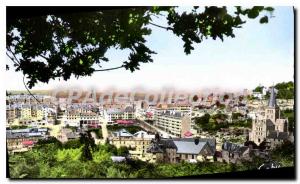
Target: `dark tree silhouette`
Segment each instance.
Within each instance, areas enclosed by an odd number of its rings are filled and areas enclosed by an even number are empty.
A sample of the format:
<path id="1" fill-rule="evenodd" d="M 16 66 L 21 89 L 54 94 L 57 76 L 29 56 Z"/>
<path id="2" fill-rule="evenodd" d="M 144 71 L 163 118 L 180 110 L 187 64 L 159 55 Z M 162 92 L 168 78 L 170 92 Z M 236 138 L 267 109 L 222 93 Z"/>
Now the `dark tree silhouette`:
<path id="1" fill-rule="evenodd" d="M 93 159 L 92 155 L 92 151 L 95 150 L 96 146 L 94 140 L 91 136 L 90 132 L 86 132 L 88 133 L 81 133 L 80 135 L 80 139 L 79 139 L 81 144 L 83 144 L 82 150 L 80 151 L 82 151 L 81 160 L 91 160 Z"/>
<path id="2" fill-rule="evenodd" d="M 92 12 L 85 12 L 65 14 L 63 13 L 51 13 L 40 16 L 13 16 L 14 9 L 9 9 L 7 16 L 6 53 L 13 63 L 16 71 L 21 71 L 28 80 L 27 85 L 31 88 L 38 82 L 48 83 L 50 79 L 62 78 L 67 81 L 73 74 L 77 78 L 81 76 L 89 76 L 98 71 L 106 71 L 124 68 L 132 72 L 139 69 L 140 63 L 146 63 L 153 62 L 152 56 L 156 52 L 147 47 L 145 37 L 151 34 L 151 28 L 157 27 L 174 34 L 182 39 L 184 43 L 183 47 L 186 54 L 190 54 L 193 49 L 193 43 L 200 43 L 206 39 L 210 38 L 215 39 L 219 38 L 223 41 L 224 37 L 234 37 L 234 28 L 241 28 L 248 18 L 253 19 L 260 16 L 260 23 L 267 23 L 268 19 L 273 11 L 273 7 L 265 7 L 257 6 L 250 8 L 235 7 L 235 12 L 229 13 L 226 7 L 191 7 L 190 10 L 182 13 L 175 7 L 140 7 L 124 8 L 109 10 L 100 7 Z M 111 48 L 122 50 L 127 50 L 130 52 L 126 61 L 120 61 L 120 65 L 112 68 L 102 69 L 101 64 L 109 61 L 105 54 Z M 167 25 L 163 25 L 153 22 L 153 17 L 158 17 L 167 20 Z M 33 13 L 28 11 L 24 9 L 28 14 Z"/>

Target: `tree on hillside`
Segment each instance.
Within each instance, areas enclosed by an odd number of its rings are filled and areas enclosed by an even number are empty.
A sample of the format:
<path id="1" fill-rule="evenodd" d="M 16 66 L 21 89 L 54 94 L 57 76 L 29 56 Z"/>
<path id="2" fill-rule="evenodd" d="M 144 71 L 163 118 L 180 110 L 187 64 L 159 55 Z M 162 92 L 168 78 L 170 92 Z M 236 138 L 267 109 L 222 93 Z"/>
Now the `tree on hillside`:
<path id="1" fill-rule="evenodd" d="M 202 42 L 206 39 L 211 38 L 215 40 L 218 38 L 223 41 L 225 37 L 235 37 L 234 28 L 241 28 L 248 18 L 253 19 L 259 17 L 259 23 L 267 23 L 268 19 L 273 11 L 273 7 L 267 7 L 257 6 L 250 8 L 234 7 L 234 12 L 230 13 L 226 7 L 218 7 L 212 6 L 203 8 L 195 7 L 191 7 L 189 11 L 182 12 L 176 7 L 137 7 L 108 10 L 108 8 L 99 7 L 93 8 L 93 12 L 77 13 L 75 12 L 67 14 L 65 12 L 55 13 L 43 8 L 38 7 L 32 11 L 27 11 L 24 9 L 27 14 L 23 15 L 12 8 L 8 8 L 7 14 L 6 53 L 13 63 L 16 71 L 21 71 L 28 80 L 27 85 L 31 88 L 38 82 L 48 83 L 50 79 L 61 79 L 68 80 L 73 74 L 76 78 L 83 76 L 89 76 L 98 71 L 105 71 L 123 68 L 132 72 L 139 69 L 141 63 L 146 63 L 153 62 L 152 55 L 157 53 L 147 46 L 145 37 L 151 35 L 152 27 L 157 27 L 163 30 L 174 34 L 182 39 L 183 43 L 184 52 L 189 55 L 194 48 L 193 44 Z M 106 69 L 102 68 L 103 62 L 108 62 L 107 51 L 113 48 L 119 50 L 129 51 L 128 59 L 124 61 L 120 61 L 120 65 L 115 67 Z M 167 21 L 167 25 L 160 25 L 154 22 L 154 17 Z M 29 15 L 38 12 L 43 12 L 43 9 L 45 13 L 40 13 L 41 16 L 30 17 Z"/>
<path id="2" fill-rule="evenodd" d="M 208 124 L 210 119 L 210 115 L 207 113 L 206 114 L 202 115 L 204 116 L 198 117 L 195 119 L 195 123 L 201 125 Z"/>
<path id="3" fill-rule="evenodd" d="M 80 134 L 80 138 L 79 140 L 82 145 L 83 143 L 81 158 L 81 160 L 85 161 L 87 160 L 91 160 L 93 159 L 92 155 L 92 151 L 95 150 L 96 147 L 94 139 L 92 138 L 90 132 L 86 132 L 88 133 L 82 133 Z"/>
<path id="4" fill-rule="evenodd" d="M 263 91 L 264 86 L 257 86 L 253 91 L 253 92 L 257 92 L 262 93 Z"/>
<path id="5" fill-rule="evenodd" d="M 277 98 L 282 99 L 293 99 L 294 97 L 294 84 L 291 80 L 290 82 L 286 82 L 278 83 L 275 85 L 275 87 L 278 91 L 277 94 Z"/>

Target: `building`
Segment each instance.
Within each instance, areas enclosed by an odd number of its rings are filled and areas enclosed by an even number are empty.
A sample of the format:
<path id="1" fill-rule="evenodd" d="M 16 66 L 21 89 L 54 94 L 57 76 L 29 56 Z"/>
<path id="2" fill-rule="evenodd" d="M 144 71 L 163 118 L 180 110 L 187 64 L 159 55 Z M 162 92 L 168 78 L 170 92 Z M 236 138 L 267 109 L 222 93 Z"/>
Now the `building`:
<path id="1" fill-rule="evenodd" d="M 162 139 L 157 135 L 156 138 L 152 140 L 147 152 L 153 155 L 151 160 L 148 161 L 153 162 L 159 162 L 174 163 L 178 163 L 182 161 L 193 162 L 214 161 L 214 156 L 216 149 L 216 143 L 214 139 L 187 138 Z"/>
<path id="2" fill-rule="evenodd" d="M 156 138 L 152 140 L 147 150 L 147 153 L 150 153 L 150 156 L 149 156 L 147 161 L 149 162 L 164 163 L 176 163 L 179 161 L 176 159 L 177 155 L 176 154 L 177 148 L 172 139 L 159 139 L 161 138 L 157 135 L 156 134 Z"/>
<path id="3" fill-rule="evenodd" d="M 7 117 L 6 120 L 7 124 L 7 128 L 13 125 L 34 126 L 38 122 L 42 122 L 50 120 L 52 119 L 48 118 L 52 116 L 52 117 L 56 118 L 56 112 L 52 106 L 43 104 L 42 105 L 34 104 L 26 104 L 14 103 L 16 104 L 11 104 L 6 106 L 6 113 Z M 44 125 L 48 124 L 48 122 L 42 124 L 44 124 Z"/>
<path id="4" fill-rule="evenodd" d="M 6 133 L 6 139 L 8 151 L 13 153 L 16 152 L 21 152 L 26 151 L 30 149 L 36 144 L 39 139 L 44 139 L 48 137 L 48 129 L 44 128 L 27 128 L 27 129 L 7 130 Z"/>
<path id="5" fill-rule="evenodd" d="M 78 127 L 82 126 L 83 127 L 99 127 L 102 123 L 103 116 L 99 113 L 89 111 L 69 110 L 68 109 L 60 118 L 60 120 L 64 126 L 69 126 Z"/>
<path id="6" fill-rule="evenodd" d="M 278 107 L 279 105 L 280 110 L 286 110 L 288 109 L 293 110 L 294 108 L 294 99 L 278 99 L 277 101 Z"/>
<path id="7" fill-rule="evenodd" d="M 111 124 L 116 122 L 116 120 L 131 120 L 135 119 L 135 111 L 133 107 L 129 106 L 128 105 L 125 109 L 115 108 L 111 108 L 106 110 L 105 113 L 107 117 L 108 121 L 108 124 Z"/>
<path id="8" fill-rule="evenodd" d="M 225 142 L 222 146 L 222 160 L 228 163 L 239 163 L 244 160 L 250 161 L 251 159 L 252 151 L 250 147 L 241 145 L 235 144 L 229 142 Z"/>
<path id="9" fill-rule="evenodd" d="M 46 118 L 46 114 L 42 106 L 33 106 L 31 109 L 31 114 L 32 120 L 38 120 L 36 121 L 41 120 L 45 120 Z"/>
<path id="10" fill-rule="evenodd" d="M 133 134 L 129 133 L 127 130 L 123 129 L 120 130 L 112 133 L 112 137 L 109 138 L 109 143 L 117 147 L 118 148 L 122 147 L 126 147 L 129 148 L 129 153 L 132 158 L 138 159 L 146 161 L 148 155 L 146 151 L 149 146 L 151 141 L 154 137 L 154 135 L 151 135 L 144 131 L 140 131 Z"/>
<path id="11" fill-rule="evenodd" d="M 165 110 L 159 114 L 158 114 L 155 122 L 155 126 L 156 126 L 173 135 L 179 137 L 183 137 L 186 132 L 191 130 L 191 119 L 190 115 L 182 113 L 183 112 Z"/>
<path id="12" fill-rule="evenodd" d="M 272 142 L 281 142 L 289 136 L 288 129 L 288 119 L 284 119 L 280 118 L 280 110 L 276 102 L 276 96 L 274 87 L 272 87 L 271 90 L 270 98 L 268 104 L 265 108 L 264 113 L 260 114 L 257 114 L 257 118 L 253 121 L 252 126 L 252 130 L 249 134 L 249 139 L 258 145 L 267 140 L 267 139 Z M 275 143 L 271 143 L 271 145 L 275 146 Z M 280 137 L 273 135 L 279 135 L 280 133 Z"/>
<path id="13" fill-rule="evenodd" d="M 80 137 L 80 133 L 79 132 L 75 132 L 68 128 L 62 128 L 61 130 L 60 128 L 59 134 L 58 132 L 57 138 L 60 142 L 64 143 L 70 140 L 78 139 Z"/>
<path id="14" fill-rule="evenodd" d="M 20 111 L 20 119 L 23 120 L 30 120 L 32 119 L 31 106 L 29 105 L 22 105 Z"/>
<path id="15" fill-rule="evenodd" d="M 195 138 L 178 139 L 174 138 L 173 141 L 177 148 L 176 155 L 177 162 L 183 161 L 182 160 L 191 162 L 204 161 L 214 161 L 213 158 L 215 151 L 215 145 L 216 145 L 214 140 Z"/>
<path id="16" fill-rule="evenodd" d="M 17 118 L 16 109 L 8 106 L 6 108 L 6 120 L 7 126 L 8 126 L 14 123 L 14 120 Z"/>

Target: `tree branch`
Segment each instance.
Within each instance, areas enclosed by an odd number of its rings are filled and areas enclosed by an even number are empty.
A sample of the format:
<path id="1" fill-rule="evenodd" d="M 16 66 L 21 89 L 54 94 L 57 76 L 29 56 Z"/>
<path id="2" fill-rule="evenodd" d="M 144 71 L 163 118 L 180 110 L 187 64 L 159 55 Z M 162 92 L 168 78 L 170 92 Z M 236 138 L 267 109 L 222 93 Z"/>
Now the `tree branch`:
<path id="1" fill-rule="evenodd" d="M 15 58 L 11 57 L 6 51 L 6 54 L 14 64 L 19 65 L 14 59 Z"/>
<path id="2" fill-rule="evenodd" d="M 20 64 L 20 61 L 16 58 L 15 54 L 12 51 L 9 47 L 6 47 L 7 49 L 12 55 L 14 57 L 14 59 L 12 57 L 8 55 L 7 51 L 6 54 L 16 64 L 15 62 L 17 62 L 18 65 Z M 16 59 L 14 60 L 14 59 Z"/>
<path id="3" fill-rule="evenodd" d="M 23 83 L 26 89 L 31 96 L 34 97 L 34 98 L 40 105 L 41 103 L 30 91 L 27 86 L 25 82 L 25 75 L 23 75 Z"/>
<path id="4" fill-rule="evenodd" d="M 39 56 L 45 59 L 45 60 L 49 60 L 50 59 L 46 57 L 41 54 Z"/>
<path id="5" fill-rule="evenodd" d="M 154 26 L 168 30 L 173 30 L 173 28 L 169 27 L 165 27 L 151 22 L 148 23 Z"/>
<path id="6" fill-rule="evenodd" d="M 119 69 L 124 67 L 124 65 L 120 65 L 122 66 L 117 67 L 104 69 L 94 70 L 94 72 L 103 71 L 107 71 Z"/>

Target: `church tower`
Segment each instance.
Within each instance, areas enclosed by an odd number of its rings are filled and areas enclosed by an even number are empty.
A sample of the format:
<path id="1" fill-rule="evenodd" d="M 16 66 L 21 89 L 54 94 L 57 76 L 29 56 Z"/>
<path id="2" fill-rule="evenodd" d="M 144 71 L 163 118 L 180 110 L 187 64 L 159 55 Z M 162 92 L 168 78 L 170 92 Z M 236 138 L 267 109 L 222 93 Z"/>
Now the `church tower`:
<path id="1" fill-rule="evenodd" d="M 271 89 L 269 103 L 268 101 L 268 105 L 265 110 L 265 119 L 268 121 L 272 121 L 272 123 L 275 123 L 276 121 L 277 118 L 278 120 L 280 113 L 278 105 L 277 107 L 276 99 L 276 95 L 274 85 Z"/>
<path id="2" fill-rule="evenodd" d="M 266 107 L 265 108 L 265 113 L 263 114 L 258 114 L 257 118 L 253 121 L 251 134 L 250 132 L 249 136 L 250 140 L 254 142 L 258 145 L 265 140 L 271 142 L 271 147 L 273 144 L 273 147 L 278 143 L 283 140 L 288 138 L 289 133 L 288 132 L 288 119 L 281 119 L 280 116 L 280 111 L 279 107 L 276 103 L 276 95 L 274 85 L 271 89 L 270 94 L 270 98 Z"/>

